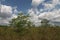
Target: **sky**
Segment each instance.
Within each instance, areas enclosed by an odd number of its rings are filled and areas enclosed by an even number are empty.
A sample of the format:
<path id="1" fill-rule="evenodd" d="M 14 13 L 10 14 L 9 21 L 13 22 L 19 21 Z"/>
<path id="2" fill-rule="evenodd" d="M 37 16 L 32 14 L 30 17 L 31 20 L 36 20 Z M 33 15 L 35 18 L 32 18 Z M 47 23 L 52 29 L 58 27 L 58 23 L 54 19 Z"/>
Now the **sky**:
<path id="1" fill-rule="evenodd" d="M 38 6 L 34 4 L 34 1 L 32 4 L 32 0 L 6 0 L 1 2 L 3 3 L 1 4 L 14 7 L 17 7 L 17 10 L 20 11 L 27 12 L 28 10 L 29 9 L 33 7 L 32 5 L 36 6 Z M 42 7 L 44 6 L 39 3 L 35 3 L 39 5 L 38 8 L 44 8 Z M 51 0 L 45 0 L 45 2 L 49 2 Z"/>
<path id="2" fill-rule="evenodd" d="M 12 18 L 16 18 L 18 13 L 19 12 L 28 13 L 31 17 L 29 19 L 32 23 L 33 21 L 33 24 L 37 25 L 41 25 L 39 24 L 41 21 L 41 19 L 47 19 L 53 21 L 51 22 L 56 22 L 54 21 L 59 22 L 60 22 L 60 0 L 0 0 L 1 4 L 1 8 L 0 11 L 1 9 L 0 14 L 0 24 L 5 24 L 3 25 L 8 24 L 9 24 L 9 22 Z"/>
<path id="3" fill-rule="evenodd" d="M 14 6 L 16 6 L 19 11 L 21 11 L 26 12 L 27 10 L 27 9 L 31 8 L 31 4 L 32 0 L 5 0 L 5 1 L 1 3 L 8 6 L 16 7 Z"/>

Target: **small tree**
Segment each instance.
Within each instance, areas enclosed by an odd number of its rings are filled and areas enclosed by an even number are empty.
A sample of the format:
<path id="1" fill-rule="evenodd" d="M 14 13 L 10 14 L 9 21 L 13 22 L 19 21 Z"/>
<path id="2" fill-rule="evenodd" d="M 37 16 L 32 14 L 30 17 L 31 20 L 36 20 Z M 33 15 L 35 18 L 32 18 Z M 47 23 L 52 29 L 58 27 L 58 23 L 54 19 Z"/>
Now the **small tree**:
<path id="1" fill-rule="evenodd" d="M 28 15 L 23 15 L 25 14 L 21 13 L 17 15 L 19 16 L 18 17 L 13 19 L 12 20 L 10 23 L 12 27 L 17 27 L 17 29 L 20 33 L 21 32 L 27 27 L 31 27 L 32 23 L 30 22 L 29 17 Z"/>
<path id="2" fill-rule="evenodd" d="M 47 27 L 49 24 L 48 25 L 49 21 L 50 20 L 44 19 L 41 21 L 41 26 Z"/>

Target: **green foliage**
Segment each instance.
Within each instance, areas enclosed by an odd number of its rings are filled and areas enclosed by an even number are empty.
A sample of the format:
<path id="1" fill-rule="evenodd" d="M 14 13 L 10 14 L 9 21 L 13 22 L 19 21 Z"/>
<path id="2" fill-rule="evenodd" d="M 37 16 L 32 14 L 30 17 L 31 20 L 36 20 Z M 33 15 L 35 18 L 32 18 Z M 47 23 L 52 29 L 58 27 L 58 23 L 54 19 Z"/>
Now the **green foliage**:
<path id="1" fill-rule="evenodd" d="M 15 28 L 11 28 L 7 27 L 6 31 L 4 27 L 0 27 L 0 40 L 60 40 L 60 27 L 47 27 L 49 28 L 41 27 L 32 27 L 26 30 L 24 30 L 26 31 L 22 33 L 24 34 L 22 37 L 20 33 L 14 32 Z"/>
<path id="2" fill-rule="evenodd" d="M 25 14 L 21 13 L 17 15 L 19 16 L 18 17 L 13 19 L 12 20 L 10 23 L 10 24 L 12 27 L 16 27 L 17 29 L 16 28 L 17 32 L 18 32 L 22 33 L 22 30 L 24 32 L 26 26 L 28 28 L 32 26 L 32 24 L 29 19 L 29 16 L 27 15 L 23 15 Z"/>
<path id="3" fill-rule="evenodd" d="M 22 14 L 24 13 L 20 13 L 17 18 L 12 19 L 12 21 L 10 22 L 12 26 L 19 27 L 21 27 L 30 26 L 31 22 L 30 23 L 29 16 L 27 15 Z"/>

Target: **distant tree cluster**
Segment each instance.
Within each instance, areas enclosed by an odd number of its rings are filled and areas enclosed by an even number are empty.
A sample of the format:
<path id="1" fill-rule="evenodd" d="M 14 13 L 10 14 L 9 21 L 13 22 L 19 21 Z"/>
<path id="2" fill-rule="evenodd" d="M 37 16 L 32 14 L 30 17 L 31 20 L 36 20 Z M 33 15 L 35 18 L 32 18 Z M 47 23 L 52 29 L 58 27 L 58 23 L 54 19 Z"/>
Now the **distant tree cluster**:
<path id="1" fill-rule="evenodd" d="M 41 26 L 44 27 L 42 26 L 47 27 L 49 26 L 49 20 L 45 19 L 44 18 L 41 22 Z"/>

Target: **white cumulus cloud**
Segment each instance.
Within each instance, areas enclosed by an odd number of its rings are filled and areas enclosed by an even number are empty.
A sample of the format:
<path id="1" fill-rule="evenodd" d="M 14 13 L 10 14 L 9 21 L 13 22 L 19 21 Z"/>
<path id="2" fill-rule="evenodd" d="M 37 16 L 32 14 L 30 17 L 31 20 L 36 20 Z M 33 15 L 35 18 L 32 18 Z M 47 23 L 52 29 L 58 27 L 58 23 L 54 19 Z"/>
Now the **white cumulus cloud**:
<path id="1" fill-rule="evenodd" d="M 40 5 L 38 4 L 40 4 L 45 0 L 32 0 L 32 6 L 36 6 L 36 7 Z"/>
<path id="2" fill-rule="evenodd" d="M 13 13 L 13 7 L 5 5 L 1 5 L 0 12 L 0 25 L 5 25 L 9 24 L 9 22 L 12 18 L 16 18 L 17 16 L 17 15 Z M 17 10 L 16 8 L 14 12 Z"/>
<path id="3" fill-rule="evenodd" d="M 11 17 L 12 13 L 12 7 L 11 6 L 1 5 L 1 8 L 0 17 L 4 18 Z"/>
<path id="4" fill-rule="evenodd" d="M 60 8 L 57 5 L 59 5 L 60 6 L 60 0 L 52 0 L 50 1 L 51 3 L 48 2 L 47 3 L 43 1 L 46 1 L 46 0 L 32 0 L 32 4 L 33 6 L 36 6 L 35 8 L 32 8 L 30 10 L 28 10 L 28 13 L 31 15 L 31 19 L 30 19 L 35 25 L 38 25 L 38 24 L 40 25 L 39 22 L 41 22 L 41 19 L 47 19 L 53 21 L 53 22 L 60 22 Z M 41 4 L 42 3 L 42 5 L 44 6 L 44 8 L 40 9 L 40 11 L 38 9 L 37 6 L 39 6 L 39 4 Z M 59 8 L 57 9 L 57 7 Z M 38 18 L 41 18 L 41 19 Z M 37 14 L 37 13 L 39 13 Z M 39 14 L 39 15 L 38 15 Z"/>

